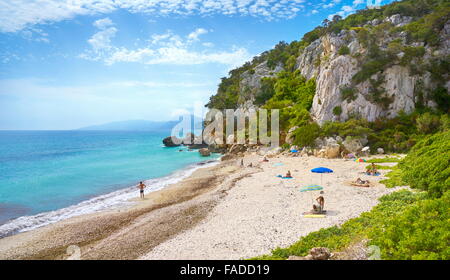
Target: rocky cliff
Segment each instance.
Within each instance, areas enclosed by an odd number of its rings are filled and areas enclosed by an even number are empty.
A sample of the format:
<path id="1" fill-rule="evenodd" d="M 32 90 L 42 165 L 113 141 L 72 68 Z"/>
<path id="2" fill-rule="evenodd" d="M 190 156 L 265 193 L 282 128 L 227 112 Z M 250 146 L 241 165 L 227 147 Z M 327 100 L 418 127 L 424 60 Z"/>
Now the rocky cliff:
<path id="1" fill-rule="evenodd" d="M 310 112 L 313 119 L 321 125 L 326 121 L 345 121 L 352 117 L 359 117 L 372 121 L 381 118 L 394 118 L 401 110 L 408 114 L 418 107 L 437 107 L 433 91 L 439 90 L 448 92 L 450 85 L 448 74 L 450 51 L 450 24 L 448 10 L 441 15 L 434 15 L 431 11 L 415 17 L 399 14 L 384 16 L 345 28 L 339 31 L 323 32 L 320 37 L 299 48 L 292 55 L 295 59 L 293 64 L 289 60 L 275 63 L 270 61 L 270 55 L 264 54 L 234 73 L 229 72 L 238 76 L 237 107 L 248 109 L 260 105 L 254 101 L 262 94 L 261 83 L 263 78 L 274 77 L 283 70 L 290 71 L 298 70 L 307 79 L 316 79 L 316 91 Z M 433 39 L 420 35 L 427 32 L 432 33 Z M 426 18 L 431 16 L 438 17 L 438 19 Z M 208 106 L 213 107 L 212 101 Z M 216 97 L 221 95 L 220 90 Z M 327 29 L 321 26 L 321 30 Z"/>

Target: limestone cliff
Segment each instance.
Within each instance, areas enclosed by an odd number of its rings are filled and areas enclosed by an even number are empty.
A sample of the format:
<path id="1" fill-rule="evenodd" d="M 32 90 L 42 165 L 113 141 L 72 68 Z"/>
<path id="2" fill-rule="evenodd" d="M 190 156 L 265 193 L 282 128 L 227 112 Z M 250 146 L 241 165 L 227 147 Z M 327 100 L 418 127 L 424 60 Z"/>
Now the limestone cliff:
<path id="1" fill-rule="evenodd" d="M 360 27 L 341 31 L 337 34 L 329 33 L 314 41 L 301 51 L 296 58 L 295 68 L 307 79 L 316 78 L 316 92 L 311 111 L 312 118 L 320 124 L 327 120 L 344 121 L 353 116 L 359 116 L 371 121 L 381 117 L 391 118 L 396 116 L 401 111 L 409 113 L 415 109 L 419 101 L 425 106 L 436 107 L 429 93 L 434 90 L 439 84 L 428 70 L 431 66 L 431 62 L 442 60 L 448 61 L 450 50 L 450 21 L 446 22 L 439 35 L 439 43 L 433 46 L 420 42 L 409 40 L 407 32 L 395 32 L 395 30 L 410 23 L 413 19 L 407 16 L 403 16 L 396 14 L 381 20 L 377 19 L 369 22 Z M 278 65 L 273 69 L 268 68 L 266 60 L 255 67 L 242 73 L 239 88 L 239 107 L 250 108 L 260 91 L 262 78 L 274 76 L 283 69 L 282 65 Z M 355 81 L 355 75 L 362 71 L 368 62 L 377 61 L 376 57 L 369 59 L 371 49 L 375 45 L 381 54 L 386 53 L 388 59 L 379 70 L 362 81 Z M 364 29 L 376 30 L 376 38 L 369 34 L 369 42 L 363 42 L 359 33 Z M 404 58 L 406 55 L 404 49 L 425 51 L 418 55 Z M 443 77 L 446 81 L 442 84 L 448 91 L 450 84 L 447 72 Z M 340 107 L 340 114 L 333 113 L 335 107 Z M 343 91 L 351 92 L 350 97 L 343 96 Z M 402 48 L 395 50 L 395 43 L 401 44 Z M 348 51 L 341 51 L 344 47 Z"/>

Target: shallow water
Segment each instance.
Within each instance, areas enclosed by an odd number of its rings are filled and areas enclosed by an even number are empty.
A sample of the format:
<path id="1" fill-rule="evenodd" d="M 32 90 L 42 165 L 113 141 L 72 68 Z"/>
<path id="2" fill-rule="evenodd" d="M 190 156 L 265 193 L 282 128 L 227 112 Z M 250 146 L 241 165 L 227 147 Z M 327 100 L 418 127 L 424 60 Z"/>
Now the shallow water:
<path id="1" fill-rule="evenodd" d="M 148 180 L 149 191 L 159 189 L 188 175 L 205 159 L 196 151 L 189 152 L 186 148 L 167 148 L 162 146 L 162 140 L 169 132 L 116 132 L 94 131 L 0 131 L 0 236 L 33 228 L 72 216 L 100 210 L 124 203 L 130 198 L 137 195 L 134 185 L 142 180 Z M 208 159 L 218 158 L 217 154 Z"/>

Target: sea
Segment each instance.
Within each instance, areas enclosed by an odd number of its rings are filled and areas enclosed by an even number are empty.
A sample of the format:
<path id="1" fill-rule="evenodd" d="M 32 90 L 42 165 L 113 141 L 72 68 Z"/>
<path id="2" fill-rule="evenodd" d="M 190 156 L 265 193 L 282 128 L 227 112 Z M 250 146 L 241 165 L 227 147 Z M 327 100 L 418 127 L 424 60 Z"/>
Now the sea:
<path id="1" fill-rule="evenodd" d="M 79 215 L 130 205 L 130 199 L 140 197 L 136 186 L 141 180 L 147 184 L 146 193 L 161 189 L 170 184 L 175 183 L 190 175 L 199 168 L 217 164 L 220 155 L 214 154 L 209 157 L 201 157 L 197 150 L 190 151 L 185 147 L 164 147 L 161 140 L 170 134 L 164 131 L 89 131 L 76 130 L 72 131 L 0 131 L 0 238 L 36 228 Z"/>

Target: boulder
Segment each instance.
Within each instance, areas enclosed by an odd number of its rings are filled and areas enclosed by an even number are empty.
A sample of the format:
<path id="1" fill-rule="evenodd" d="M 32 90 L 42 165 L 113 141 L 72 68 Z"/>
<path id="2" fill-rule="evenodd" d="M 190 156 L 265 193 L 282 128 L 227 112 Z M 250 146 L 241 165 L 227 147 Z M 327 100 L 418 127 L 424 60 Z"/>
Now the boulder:
<path id="1" fill-rule="evenodd" d="M 317 248 L 312 248 L 309 253 L 311 256 L 313 260 L 327 260 L 330 258 L 331 254 L 330 250 L 328 248 L 320 247 L 315 247 Z"/>
<path id="2" fill-rule="evenodd" d="M 383 148 L 378 148 L 377 151 L 378 154 L 384 154 L 385 152 Z"/>
<path id="3" fill-rule="evenodd" d="M 225 161 L 230 160 L 236 158 L 236 155 L 232 154 L 226 154 L 221 157 L 221 161 Z"/>
<path id="4" fill-rule="evenodd" d="M 352 153 L 358 153 L 363 147 L 363 145 L 359 139 L 348 138 L 342 143 L 346 150 L 347 150 Z"/>
<path id="5" fill-rule="evenodd" d="M 293 126 L 295 127 L 290 128 L 286 136 L 285 141 L 286 143 L 291 144 L 293 143 L 294 139 L 294 132 L 297 128 L 298 130 L 298 126 Z"/>
<path id="6" fill-rule="evenodd" d="M 194 144 L 195 136 L 193 133 L 187 133 L 185 137 L 184 137 L 182 141 L 184 142 L 181 142 L 185 145 L 189 145 Z"/>
<path id="7" fill-rule="evenodd" d="M 340 145 L 336 143 L 337 144 L 330 144 L 325 147 L 325 157 L 329 159 L 332 159 L 340 157 Z"/>
<path id="8" fill-rule="evenodd" d="M 232 143 L 233 145 L 235 140 L 234 138 L 234 134 L 230 134 L 226 139 L 226 144 L 232 145 Z"/>
<path id="9" fill-rule="evenodd" d="M 227 145 L 222 145 L 212 144 L 208 146 L 209 151 L 213 153 L 225 153 L 227 149 L 226 146 Z"/>
<path id="10" fill-rule="evenodd" d="M 203 149 L 199 149 L 199 151 L 200 155 L 206 157 L 211 155 L 211 154 L 208 148 L 201 148 Z"/>
<path id="11" fill-rule="evenodd" d="M 331 253 L 328 248 L 320 247 L 315 247 L 317 248 L 312 248 L 307 256 L 302 257 L 298 256 L 290 256 L 289 255 L 288 260 L 326 260 L 330 259 L 331 255 Z"/>
<path id="12" fill-rule="evenodd" d="M 163 144 L 167 147 L 175 147 L 180 146 L 180 144 L 176 144 L 179 143 L 181 143 L 181 139 L 176 138 L 178 137 L 172 136 L 174 137 L 171 136 L 164 138 L 162 142 L 163 142 Z M 178 143 L 174 143 L 176 142 L 177 142 Z M 175 142 L 173 141 L 175 140 Z"/>
<path id="13" fill-rule="evenodd" d="M 203 144 L 196 144 L 188 145 L 188 148 L 191 149 L 199 149 L 206 148 L 209 146 L 205 143 L 201 143 Z"/>
<path id="14" fill-rule="evenodd" d="M 268 153 L 267 151 L 265 155 L 269 157 L 273 157 L 281 153 L 284 150 L 280 147 L 276 147 L 278 148 L 274 148 L 268 151 Z"/>

